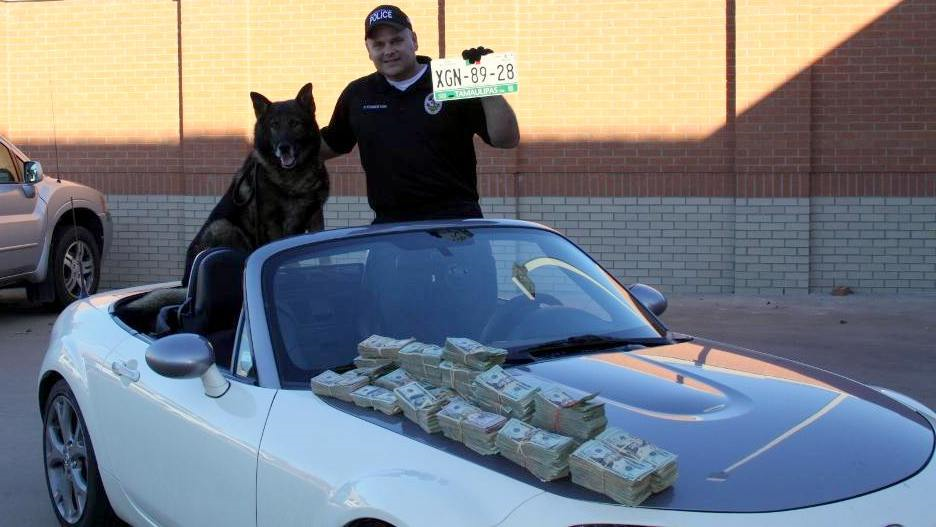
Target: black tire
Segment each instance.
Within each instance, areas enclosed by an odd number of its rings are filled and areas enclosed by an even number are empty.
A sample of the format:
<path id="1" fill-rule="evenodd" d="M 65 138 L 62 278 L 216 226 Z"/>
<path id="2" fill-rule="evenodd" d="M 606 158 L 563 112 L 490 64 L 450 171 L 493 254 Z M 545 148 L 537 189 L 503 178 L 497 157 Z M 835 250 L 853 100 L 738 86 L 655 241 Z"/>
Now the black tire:
<path id="1" fill-rule="evenodd" d="M 54 306 L 61 309 L 79 298 L 83 286 L 84 292 L 89 295 L 97 291 L 100 280 L 101 250 L 95 237 L 88 229 L 82 226 L 61 225 L 54 230 L 47 280 L 50 280 L 55 293 Z"/>
<path id="2" fill-rule="evenodd" d="M 60 380 L 53 387 L 45 403 L 43 418 L 43 456 L 47 487 L 53 511 L 63 527 L 115 526 L 126 525 L 117 518 L 110 505 L 101 480 L 93 447 L 82 415 L 74 395 L 64 380 Z M 79 496 L 81 485 L 85 487 L 83 505 Z"/>

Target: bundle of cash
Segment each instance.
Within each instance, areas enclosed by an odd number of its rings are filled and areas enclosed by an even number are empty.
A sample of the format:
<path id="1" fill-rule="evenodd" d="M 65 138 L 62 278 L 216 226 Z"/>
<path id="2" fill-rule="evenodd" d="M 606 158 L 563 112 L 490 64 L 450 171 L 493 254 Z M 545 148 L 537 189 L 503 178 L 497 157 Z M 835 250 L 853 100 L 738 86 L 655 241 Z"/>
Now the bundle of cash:
<path id="1" fill-rule="evenodd" d="M 393 390 L 397 397 L 399 405 L 406 417 L 417 424 L 428 433 L 435 433 L 440 431 L 437 414 L 444 404 L 445 400 L 436 397 L 418 382 L 413 382 Z"/>
<path id="2" fill-rule="evenodd" d="M 597 393 L 580 396 L 573 395 L 558 385 L 553 385 L 543 388 L 534 395 L 535 410 L 531 424 L 547 430 L 571 437 L 580 444 L 585 441 L 593 438 L 605 428 L 607 424 L 604 409 L 604 403 L 591 401 L 596 397 Z"/>
<path id="3" fill-rule="evenodd" d="M 463 443 L 469 448 L 483 455 L 489 455 L 499 453 L 495 444 L 495 438 L 498 430 L 507 422 L 507 418 L 496 414 L 484 411 L 461 398 L 454 398 L 437 414 L 439 424 L 444 435 L 449 438 Z"/>
<path id="4" fill-rule="evenodd" d="M 376 359 L 386 359 L 395 360 L 400 350 L 406 345 L 416 340 L 412 338 L 406 339 L 395 339 L 377 335 L 373 335 L 358 344 L 358 350 L 361 357 Z"/>
<path id="5" fill-rule="evenodd" d="M 396 396 L 392 391 L 382 387 L 371 385 L 366 385 L 350 393 L 350 395 L 354 403 L 358 406 L 366 408 L 373 408 L 382 412 L 388 415 L 392 415 L 400 412 L 400 408 Z"/>
<path id="6" fill-rule="evenodd" d="M 474 380 L 481 372 L 462 365 L 459 365 L 447 360 L 443 360 L 439 366 L 441 374 L 441 384 L 448 387 L 452 388 L 464 396 L 469 397 L 472 395 L 472 391 L 471 384 Z"/>
<path id="7" fill-rule="evenodd" d="M 499 348 L 489 347 L 468 338 L 446 338 L 443 353 L 443 359 L 458 365 L 477 370 L 482 371 L 503 363 L 507 356 L 507 350 Z"/>
<path id="8" fill-rule="evenodd" d="M 370 358 L 358 356 L 353 359 L 354 365 L 358 368 L 377 368 L 390 366 L 394 366 L 394 360 L 392 359 Z"/>
<path id="9" fill-rule="evenodd" d="M 563 477 L 569 474 L 569 455 L 575 448 L 575 443 L 571 438 L 545 431 L 525 423 L 515 418 L 511 418 L 496 434 L 495 445 L 503 456 L 527 469 L 542 481 L 549 481 Z"/>
<path id="10" fill-rule="evenodd" d="M 654 469 L 648 464 L 642 463 L 620 452 L 606 443 L 597 439 L 586 441 L 568 457 L 573 483 L 577 484 L 608 496 L 619 503 L 630 506 L 636 506 L 652 494 L 650 482 Z"/>
<path id="11" fill-rule="evenodd" d="M 452 399 L 457 398 L 458 394 L 450 388 L 442 386 L 434 386 L 428 383 L 421 381 L 417 382 L 432 395 L 443 402 L 447 402 Z"/>
<path id="12" fill-rule="evenodd" d="M 506 372 L 499 366 L 495 366 L 490 369 L 478 375 L 472 383 L 472 391 L 476 402 L 484 409 L 491 412 L 527 421 L 533 413 L 534 407 L 534 395 L 539 388 L 531 386 L 517 379 Z"/>
<path id="13" fill-rule="evenodd" d="M 417 380 L 412 377 L 404 370 L 402 368 L 398 368 L 383 376 L 376 379 L 375 384 L 378 386 L 391 390 Z"/>
<path id="14" fill-rule="evenodd" d="M 315 394 L 335 397 L 351 403 L 352 399 L 350 393 L 370 383 L 370 377 L 358 370 L 351 370 L 343 374 L 339 374 L 331 370 L 327 370 L 311 379 L 311 388 Z"/>
<path id="15" fill-rule="evenodd" d="M 441 385 L 441 373 L 439 367 L 442 357 L 442 348 L 435 345 L 416 342 L 412 342 L 403 347 L 399 352 L 398 357 L 399 364 L 412 376 L 435 385 Z"/>
<path id="16" fill-rule="evenodd" d="M 352 371 L 356 372 L 360 375 L 367 376 L 369 379 L 374 380 L 388 372 L 396 367 L 391 363 L 385 364 L 367 367 L 359 367 Z"/>
<path id="17" fill-rule="evenodd" d="M 630 459 L 650 466 L 652 470 L 650 481 L 650 488 L 653 493 L 660 492 L 674 483 L 678 475 L 678 468 L 676 455 L 652 444 L 643 439 L 632 435 L 616 427 L 611 427 L 599 434 L 595 439 L 613 448 Z"/>

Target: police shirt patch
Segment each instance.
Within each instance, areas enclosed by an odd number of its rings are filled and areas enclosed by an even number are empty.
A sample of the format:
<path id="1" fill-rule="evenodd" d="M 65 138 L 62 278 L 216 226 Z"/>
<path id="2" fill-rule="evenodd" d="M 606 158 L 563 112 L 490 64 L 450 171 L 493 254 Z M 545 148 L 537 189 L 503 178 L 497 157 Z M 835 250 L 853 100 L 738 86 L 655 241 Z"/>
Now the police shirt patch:
<path id="1" fill-rule="evenodd" d="M 429 93 L 424 101 L 424 108 L 427 113 L 431 115 L 436 115 L 441 111 L 443 103 L 435 100 L 433 94 Z"/>

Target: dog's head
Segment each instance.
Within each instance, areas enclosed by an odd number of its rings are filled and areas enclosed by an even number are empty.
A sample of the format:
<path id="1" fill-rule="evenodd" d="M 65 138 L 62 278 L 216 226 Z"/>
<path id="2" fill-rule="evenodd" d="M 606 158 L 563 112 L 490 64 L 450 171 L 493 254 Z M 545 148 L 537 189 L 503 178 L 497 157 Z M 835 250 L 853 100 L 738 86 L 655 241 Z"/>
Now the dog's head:
<path id="1" fill-rule="evenodd" d="M 283 170 L 289 170 L 317 162 L 320 148 L 320 133 L 315 117 L 315 104 L 312 93 L 312 84 L 308 83 L 301 88 L 295 99 L 273 103 L 259 93 L 251 92 L 250 94 L 257 120 L 254 132 L 256 149 L 263 159 Z"/>

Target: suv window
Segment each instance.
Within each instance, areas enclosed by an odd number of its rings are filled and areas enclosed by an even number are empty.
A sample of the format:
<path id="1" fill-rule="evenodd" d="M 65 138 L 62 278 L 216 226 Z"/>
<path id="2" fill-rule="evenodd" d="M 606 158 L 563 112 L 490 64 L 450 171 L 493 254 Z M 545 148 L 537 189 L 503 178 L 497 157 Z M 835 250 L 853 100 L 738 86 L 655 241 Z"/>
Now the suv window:
<path id="1" fill-rule="evenodd" d="M 17 182 L 17 175 L 18 171 L 16 167 L 16 163 L 15 159 L 9 151 L 4 145 L 0 144 L 0 184 L 5 183 L 13 183 Z"/>

